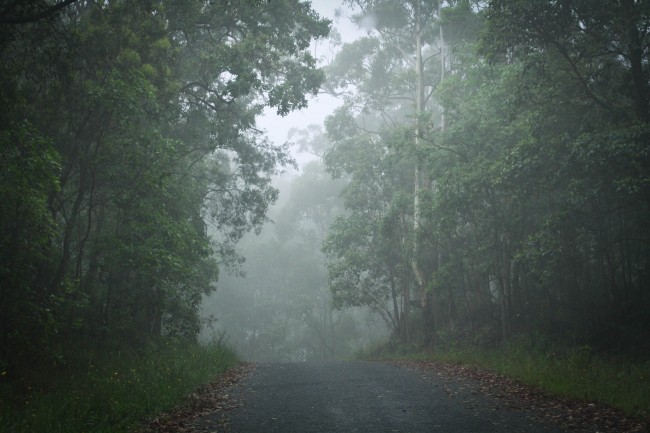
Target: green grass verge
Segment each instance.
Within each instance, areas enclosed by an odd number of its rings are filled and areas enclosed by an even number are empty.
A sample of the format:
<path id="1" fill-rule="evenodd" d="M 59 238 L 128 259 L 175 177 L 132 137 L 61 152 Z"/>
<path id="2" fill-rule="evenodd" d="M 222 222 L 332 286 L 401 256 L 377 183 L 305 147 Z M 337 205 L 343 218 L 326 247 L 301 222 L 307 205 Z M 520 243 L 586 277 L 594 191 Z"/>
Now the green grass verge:
<path id="1" fill-rule="evenodd" d="M 472 348 L 438 350 L 427 353 L 406 350 L 378 353 L 381 359 L 408 359 L 431 360 L 477 366 L 537 387 L 553 394 L 583 401 L 597 401 L 620 409 L 630 415 L 644 419 L 650 419 L 650 360 L 632 360 L 598 356 L 587 346 L 568 349 L 542 350 L 522 344 L 513 344 L 509 347 L 489 350 Z M 362 357 L 373 358 L 372 354 L 366 352 Z"/>
<path id="2" fill-rule="evenodd" d="M 231 350 L 217 345 L 206 347 L 191 343 L 167 342 L 141 353 L 126 353 L 117 351 L 86 362 L 86 366 L 59 372 L 50 372 L 56 377 L 48 377 L 46 388 L 31 392 L 24 384 L 3 383 L 0 387 L 0 432 L 58 433 L 115 433 L 128 431 L 144 420 L 178 404 L 193 390 L 212 379 L 218 374 L 237 364 L 237 357 Z M 44 376 L 35 374 L 41 388 Z"/>

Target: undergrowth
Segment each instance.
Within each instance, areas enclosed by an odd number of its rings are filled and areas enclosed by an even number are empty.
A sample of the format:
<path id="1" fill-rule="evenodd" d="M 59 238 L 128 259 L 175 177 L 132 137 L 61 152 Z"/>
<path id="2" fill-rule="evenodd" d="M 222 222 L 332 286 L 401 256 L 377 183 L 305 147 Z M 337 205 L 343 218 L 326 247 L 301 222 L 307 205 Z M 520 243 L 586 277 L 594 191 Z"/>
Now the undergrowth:
<path id="1" fill-rule="evenodd" d="M 129 351 L 117 350 L 99 355 L 80 354 L 69 368 L 36 372 L 29 378 L 18 380 L 7 380 L 8 372 L 0 372 L 3 376 L 0 386 L 0 431 L 16 433 L 81 433 L 85 432 L 112 433 L 128 431 L 143 420 L 180 403 L 191 391 L 238 363 L 236 355 L 229 349 L 221 344 L 203 346 L 193 343 L 178 341 L 167 341 L 142 351 Z"/>
<path id="2" fill-rule="evenodd" d="M 380 350 L 376 347 L 358 354 L 363 358 L 430 360 L 476 366 L 517 380 L 529 384 L 556 395 L 589 402 L 597 401 L 620 409 L 633 416 L 644 419 L 650 419 L 650 360 L 630 359 L 607 356 L 597 354 L 588 346 L 568 348 L 545 348 L 535 347 L 525 343 L 513 343 L 506 347 L 488 349 L 471 347 L 425 351 L 418 350 L 411 346 L 394 346 L 389 350 Z"/>

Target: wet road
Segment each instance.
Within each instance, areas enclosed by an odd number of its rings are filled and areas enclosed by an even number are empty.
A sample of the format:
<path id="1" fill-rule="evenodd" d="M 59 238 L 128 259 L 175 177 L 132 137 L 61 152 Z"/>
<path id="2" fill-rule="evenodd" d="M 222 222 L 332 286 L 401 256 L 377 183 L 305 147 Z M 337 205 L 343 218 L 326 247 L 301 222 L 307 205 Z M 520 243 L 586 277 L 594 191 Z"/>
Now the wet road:
<path id="1" fill-rule="evenodd" d="M 354 432 L 405 432 L 409 433 L 432 432 L 468 433 L 475 432 L 551 433 L 560 431 L 529 419 L 525 413 L 498 407 L 488 398 L 476 394 L 469 399 L 448 397 L 444 387 L 404 369 L 382 363 L 364 362 L 334 362 L 330 363 L 312 363 L 260 364 L 251 377 L 239 384 L 239 389 L 242 406 L 229 413 L 230 432 L 248 433 L 269 432 L 297 433 Z"/>

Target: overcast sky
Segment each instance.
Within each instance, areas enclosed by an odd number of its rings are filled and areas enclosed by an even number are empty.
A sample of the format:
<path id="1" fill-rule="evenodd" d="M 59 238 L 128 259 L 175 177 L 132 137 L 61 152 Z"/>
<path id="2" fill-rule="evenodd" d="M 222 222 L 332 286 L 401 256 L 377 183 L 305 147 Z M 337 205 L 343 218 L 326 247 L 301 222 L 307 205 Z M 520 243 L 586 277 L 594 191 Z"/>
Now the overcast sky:
<path id="1" fill-rule="evenodd" d="M 303 128 L 311 124 L 322 124 L 326 116 L 332 113 L 339 103 L 335 98 L 324 94 L 309 98 L 309 107 L 300 111 L 291 113 L 284 117 L 277 116 L 274 109 L 267 109 L 264 116 L 258 119 L 257 124 L 259 128 L 266 130 L 271 140 L 277 144 L 286 142 L 288 133 L 291 128 Z M 360 36 L 362 32 L 346 16 L 347 12 L 336 21 L 335 16 L 336 8 L 345 9 L 340 0 L 312 0 L 312 6 L 321 16 L 333 20 L 333 26 L 340 32 L 343 43 L 349 42 Z M 329 41 L 320 41 L 312 46 L 315 56 L 326 61 L 333 56 Z M 299 163 L 308 160 L 305 156 L 295 155 Z"/>

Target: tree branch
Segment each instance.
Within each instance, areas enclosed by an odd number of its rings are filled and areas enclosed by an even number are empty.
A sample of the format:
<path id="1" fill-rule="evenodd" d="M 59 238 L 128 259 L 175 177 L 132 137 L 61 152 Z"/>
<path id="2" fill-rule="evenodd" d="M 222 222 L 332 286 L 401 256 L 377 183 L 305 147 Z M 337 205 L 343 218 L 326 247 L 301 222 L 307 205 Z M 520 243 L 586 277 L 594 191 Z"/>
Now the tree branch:
<path id="1" fill-rule="evenodd" d="M 0 24 L 22 24 L 37 21 L 48 17 L 54 14 L 65 7 L 77 1 L 78 0 L 65 0 L 60 3 L 54 5 L 40 12 L 30 16 L 16 17 L 5 17 L 7 16 L 0 17 Z"/>

